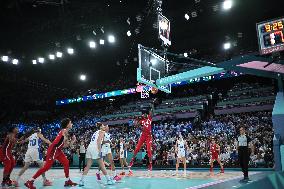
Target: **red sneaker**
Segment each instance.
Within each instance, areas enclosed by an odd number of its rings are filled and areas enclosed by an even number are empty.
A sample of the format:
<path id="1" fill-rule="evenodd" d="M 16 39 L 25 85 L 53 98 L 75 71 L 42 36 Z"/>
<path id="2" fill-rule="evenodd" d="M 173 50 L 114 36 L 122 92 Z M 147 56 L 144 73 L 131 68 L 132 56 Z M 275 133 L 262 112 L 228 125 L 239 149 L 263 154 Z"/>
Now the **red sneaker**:
<path id="1" fill-rule="evenodd" d="M 52 182 L 46 179 L 47 180 L 43 181 L 43 186 L 52 186 Z"/>
<path id="2" fill-rule="evenodd" d="M 113 178 L 116 182 L 121 180 L 121 177 L 120 177 L 117 175 L 114 177 Z"/>
<path id="3" fill-rule="evenodd" d="M 12 185 L 15 187 L 19 187 L 19 183 L 16 181 L 12 181 Z"/>
<path id="4" fill-rule="evenodd" d="M 129 176 L 133 176 L 133 173 L 130 169 L 128 175 Z"/>
<path id="5" fill-rule="evenodd" d="M 13 185 L 9 182 L 9 180 L 5 181 L 2 181 L 1 186 L 4 187 L 9 187 Z"/>
<path id="6" fill-rule="evenodd" d="M 225 168 L 221 169 L 220 173 L 224 173 L 224 169 Z"/>
<path id="7" fill-rule="evenodd" d="M 125 172 L 121 172 L 120 175 L 123 175 L 121 176 L 125 175 Z"/>
<path id="8" fill-rule="evenodd" d="M 133 165 L 134 161 L 132 160 L 131 160 L 128 167 L 130 167 L 130 169 Z"/>
<path id="9" fill-rule="evenodd" d="M 149 164 L 148 169 L 148 171 L 152 171 L 152 164 Z"/>
<path id="10" fill-rule="evenodd" d="M 78 186 L 77 185 L 77 183 L 72 182 L 70 179 L 67 181 L 65 181 L 64 187 Z"/>
<path id="11" fill-rule="evenodd" d="M 34 181 L 32 181 L 28 180 L 24 185 L 28 188 L 31 189 L 35 189 L 37 188 L 33 185 L 34 183 Z"/>
<path id="12" fill-rule="evenodd" d="M 13 185 L 13 181 L 9 179 L 9 180 L 6 181 L 6 183 L 8 186 L 12 186 Z"/>

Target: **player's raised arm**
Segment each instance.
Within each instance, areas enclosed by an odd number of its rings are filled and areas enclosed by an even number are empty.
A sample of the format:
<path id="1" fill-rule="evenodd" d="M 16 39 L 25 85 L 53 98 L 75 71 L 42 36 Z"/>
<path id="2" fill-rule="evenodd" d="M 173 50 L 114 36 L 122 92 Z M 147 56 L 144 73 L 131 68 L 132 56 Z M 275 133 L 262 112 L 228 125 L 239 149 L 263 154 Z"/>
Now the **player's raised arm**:
<path id="1" fill-rule="evenodd" d="M 50 140 L 46 139 L 41 133 L 38 133 L 37 135 L 41 140 L 49 145 L 51 145 L 51 144 Z"/>
<path id="2" fill-rule="evenodd" d="M 154 110 L 155 104 L 157 100 L 156 97 L 151 104 L 151 106 L 149 111 L 149 115 L 151 118 L 154 114 Z"/>
<path id="3" fill-rule="evenodd" d="M 26 133 L 25 135 L 24 135 L 18 139 L 15 139 L 17 144 L 22 144 L 29 141 L 29 139 Z"/>

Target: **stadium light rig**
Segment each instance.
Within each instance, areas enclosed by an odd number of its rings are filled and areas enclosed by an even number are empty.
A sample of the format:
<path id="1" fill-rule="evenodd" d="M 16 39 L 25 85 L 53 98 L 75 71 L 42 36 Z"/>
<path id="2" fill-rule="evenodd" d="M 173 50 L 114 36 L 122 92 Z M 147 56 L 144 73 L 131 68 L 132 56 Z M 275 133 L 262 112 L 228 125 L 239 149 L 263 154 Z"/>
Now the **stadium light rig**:
<path id="1" fill-rule="evenodd" d="M 51 54 L 49 54 L 49 58 L 50 60 L 54 60 L 55 59 L 55 55 Z"/>
<path id="2" fill-rule="evenodd" d="M 224 51 L 225 50 L 227 50 L 231 48 L 231 43 L 229 42 L 227 42 L 223 44 Z"/>
<path id="3" fill-rule="evenodd" d="M 3 62 L 8 62 L 9 58 L 8 56 L 2 56 L 1 59 Z"/>
<path id="4" fill-rule="evenodd" d="M 37 61 L 36 60 L 32 60 L 32 62 L 35 66 L 37 63 Z"/>
<path id="5" fill-rule="evenodd" d="M 62 58 L 63 54 L 62 52 L 56 52 L 56 57 L 58 58 Z"/>
<path id="6" fill-rule="evenodd" d="M 109 35 L 108 38 L 109 43 L 114 43 L 115 41 L 115 37 L 113 35 Z"/>
<path id="7" fill-rule="evenodd" d="M 100 45 L 104 45 L 105 43 L 106 42 L 102 39 L 100 39 L 99 43 Z"/>
<path id="8" fill-rule="evenodd" d="M 223 8 L 224 10 L 228 10 L 232 8 L 233 3 L 232 0 L 225 0 L 223 3 Z"/>
<path id="9" fill-rule="evenodd" d="M 94 41 L 90 41 L 89 43 L 89 47 L 92 48 L 96 48 L 96 43 Z"/>
<path id="10" fill-rule="evenodd" d="M 74 49 L 72 48 L 68 48 L 67 51 L 67 53 L 71 55 L 74 54 Z"/>
<path id="11" fill-rule="evenodd" d="M 81 81 L 85 81 L 86 79 L 86 75 L 82 74 L 81 74 L 79 78 L 80 78 Z"/>
<path id="12" fill-rule="evenodd" d="M 39 57 L 38 60 L 39 63 L 44 63 L 45 59 L 41 57 Z"/>
<path id="13" fill-rule="evenodd" d="M 17 60 L 19 59 L 13 59 L 12 62 L 12 64 L 17 65 L 19 61 Z"/>
<path id="14" fill-rule="evenodd" d="M 186 20 L 190 20 L 188 19 L 190 18 L 188 14 L 186 13 L 184 17 L 185 17 Z"/>

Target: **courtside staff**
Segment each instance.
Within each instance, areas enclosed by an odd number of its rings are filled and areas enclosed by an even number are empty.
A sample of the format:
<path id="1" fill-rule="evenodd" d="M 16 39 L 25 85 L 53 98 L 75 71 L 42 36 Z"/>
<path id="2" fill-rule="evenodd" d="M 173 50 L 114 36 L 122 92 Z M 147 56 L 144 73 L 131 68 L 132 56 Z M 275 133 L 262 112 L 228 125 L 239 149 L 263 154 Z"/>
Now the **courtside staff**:
<path id="1" fill-rule="evenodd" d="M 238 152 L 240 165 L 244 176 L 244 179 L 240 181 L 249 181 L 248 172 L 248 167 L 250 155 L 249 145 L 250 141 L 250 138 L 246 135 L 244 127 L 241 127 L 240 130 L 240 134 L 238 138 Z"/>

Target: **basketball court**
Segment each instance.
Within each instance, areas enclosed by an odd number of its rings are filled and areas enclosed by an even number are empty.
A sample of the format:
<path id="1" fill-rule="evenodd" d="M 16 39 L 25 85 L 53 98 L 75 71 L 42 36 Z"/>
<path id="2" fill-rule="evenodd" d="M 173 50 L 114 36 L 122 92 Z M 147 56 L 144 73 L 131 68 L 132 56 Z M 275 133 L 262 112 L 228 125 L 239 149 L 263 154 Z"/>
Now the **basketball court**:
<path id="1" fill-rule="evenodd" d="M 166 189 L 194 189 L 205 188 L 220 189 L 239 188 L 250 183 L 241 183 L 238 181 L 242 179 L 242 174 L 240 171 L 236 171 L 232 170 L 228 171 L 224 174 L 220 175 L 217 168 L 215 171 L 215 175 L 210 177 L 208 170 L 188 170 L 187 177 L 183 177 L 183 173 L 184 172 L 180 171 L 179 176 L 172 176 L 175 171 L 173 170 L 158 170 L 152 171 L 152 175 L 148 171 L 142 170 L 134 170 L 134 175 L 130 177 L 126 176 L 119 182 L 114 185 L 103 185 L 107 182 L 102 176 L 103 184 L 99 184 L 96 180 L 95 174 L 98 169 L 92 169 L 86 178 L 84 187 L 70 187 L 74 188 L 90 189 L 97 188 L 122 189 L 155 189 L 159 188 Z M 43 187 L 42 184 L 42 180 L 41 176 L 35 183 L 35 186 L 40 189 L 41 188 L 51 189 L 62 188 L 64 184 L 65 178 L 64 179 L 63 169 L 53 169 L 48 171 L 46 175 L 53 182 L 53 186 Z M 36 172 L 37 168 L 32 168 L 27 170 L 20 180 L 20 185 L 19 189 L 25 189 L 24 183 L 28 178 Z M 250 177 L 252 181 L 256 181 L 264 177 L 270 173 L 269 171 L 254 171 L 250 172 Z M 76 169 L 70 169 L 70 178 L 75 182 L 79 182 L 81 177 L 81 173 Z M 18 168 L 13 171 L 11 178 L 15 178 L 20 169 Z M 0 171 L 1 173 L 0 178 L 2 175 L 2 168 Z M 14 186 L 9 188 L 15 188 Z"/>

